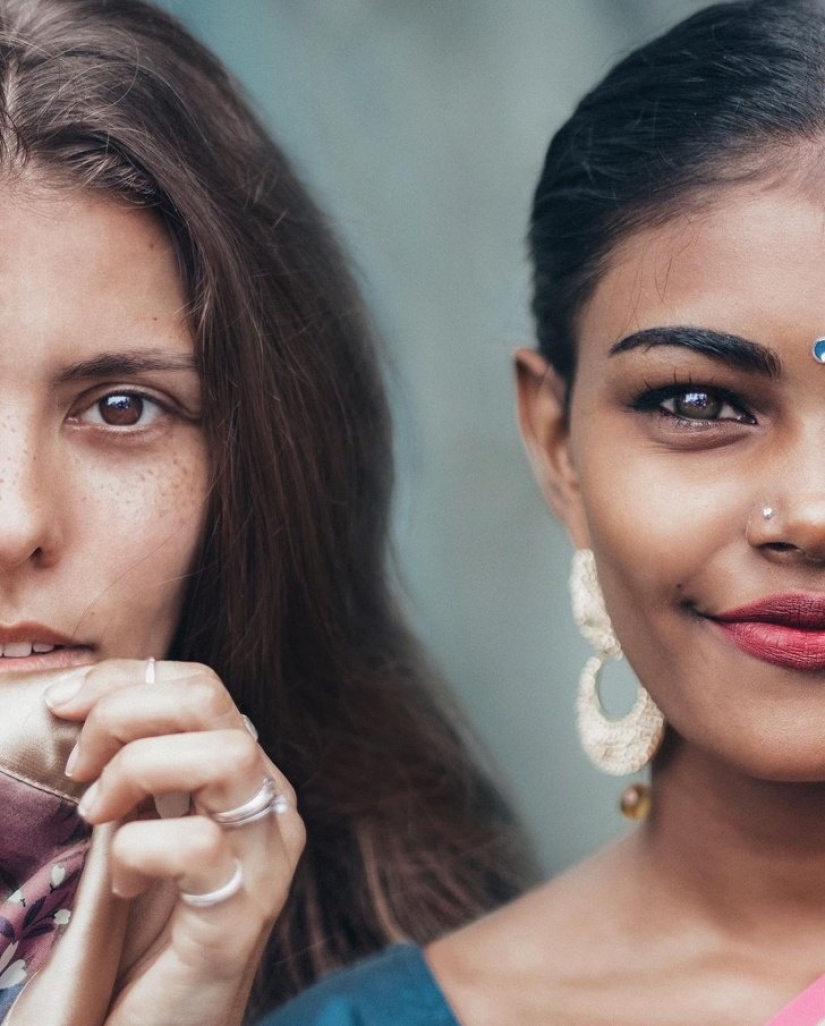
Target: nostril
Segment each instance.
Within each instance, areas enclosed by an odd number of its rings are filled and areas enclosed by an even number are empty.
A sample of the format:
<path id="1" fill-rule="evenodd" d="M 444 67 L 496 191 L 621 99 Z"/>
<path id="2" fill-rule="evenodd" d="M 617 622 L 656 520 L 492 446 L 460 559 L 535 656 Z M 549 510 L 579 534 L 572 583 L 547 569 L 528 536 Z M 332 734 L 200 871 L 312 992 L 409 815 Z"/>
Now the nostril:
<path id="1" fill-rule="evenodd" d="M 765 548 L 778 552 L 796 551 L 798 547 L 792 543 L 782 542 L 773 542 L 765 544 Z"/>

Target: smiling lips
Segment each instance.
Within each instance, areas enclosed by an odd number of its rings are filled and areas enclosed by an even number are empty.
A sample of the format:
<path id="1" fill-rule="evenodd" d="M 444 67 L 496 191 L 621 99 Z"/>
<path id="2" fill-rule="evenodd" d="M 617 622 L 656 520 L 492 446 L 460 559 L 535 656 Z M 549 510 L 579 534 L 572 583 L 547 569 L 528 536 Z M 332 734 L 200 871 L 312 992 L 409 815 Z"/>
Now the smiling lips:
<path id="1" fill-rule="evenodd" d="M 825 670 L 825 595 L 806 593 L 791 593 L 772 596 L 714 616 L 710 618 L 740 650 L 760 660 L 789 669 L 815 671 Z"/>

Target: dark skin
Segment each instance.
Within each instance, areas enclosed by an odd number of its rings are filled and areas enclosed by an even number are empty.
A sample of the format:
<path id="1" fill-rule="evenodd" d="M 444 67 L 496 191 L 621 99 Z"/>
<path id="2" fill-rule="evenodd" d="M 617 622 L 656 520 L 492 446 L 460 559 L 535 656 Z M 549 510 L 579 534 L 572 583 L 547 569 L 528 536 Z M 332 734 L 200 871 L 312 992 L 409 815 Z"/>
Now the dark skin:
<path id="1" fill-rule="evenodd" d="M 535 352 L 521 351 L 517 359 L 521 427 L 536 476 L 576 547 L 594 550 L 609 613 L 626 655 L 670 724 L 667 752 L 654 765 L 654 813 L 631 835 L 501 912 L 429 947 L 427 956 L 463 1026 L 490 1026 L 506 1022 L 571 1026 L 760 1026 L 825 970 L 825 668 L 790 669 L 744 651 L 720 627 L 717 614 L 778 594 L 822 594 L 825 584 L 825 369 L 811 357 L 811 342 L 825 333 L 825 209 L 814 193 L 796 185 L 762 182 L 718 190 L 684 216 L 631 237 L 616 250 L 577 324 L 578 367 L 567 421 L 564 415 L 565 385 Z M 761 516 L 768 503 L 777 510 L 771 519 Z"/>

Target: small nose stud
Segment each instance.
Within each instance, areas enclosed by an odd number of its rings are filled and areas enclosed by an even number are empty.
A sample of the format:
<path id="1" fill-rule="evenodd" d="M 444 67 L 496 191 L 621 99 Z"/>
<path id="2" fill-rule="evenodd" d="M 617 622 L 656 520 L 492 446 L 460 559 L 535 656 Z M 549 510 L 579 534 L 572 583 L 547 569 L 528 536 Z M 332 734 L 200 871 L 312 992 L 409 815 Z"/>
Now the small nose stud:
<path id="1" fill-rule="evenodd" d="M 768 521 L 774 518 L 776 511 L 772 506 L 765 505 L 762 509 L 762 516 L 764 520 Z M 823 340 L 823 345 L 825 345 L 825 340 Z"/>

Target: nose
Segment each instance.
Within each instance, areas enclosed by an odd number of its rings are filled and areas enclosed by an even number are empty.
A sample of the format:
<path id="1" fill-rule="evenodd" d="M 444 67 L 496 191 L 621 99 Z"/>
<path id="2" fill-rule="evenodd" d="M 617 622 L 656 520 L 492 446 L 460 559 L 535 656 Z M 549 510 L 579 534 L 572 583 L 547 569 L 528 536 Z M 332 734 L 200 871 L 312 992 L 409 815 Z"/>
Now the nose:
<path id="1" fill-rule="evenodd" d="M 6 573 L 26 565 L 49 565 L 55 558 L 59 545 L 59 524 L 55 500 L 56 480 L 48 465 L 49 461 L 33 435 L 11 430 L 7 426 L 0 426 L 0 572 Z"/>
<path id="2" fill-rule="evenodd" d="M 769 502 L 759 505 L 749 518 L 747 535 L 750 545 L 776 561 L 796 561 L 813 564 L 825 564 L 825 488 L 821 492 L 802 495 L 791 495 L 787 490 Z"/>
<path id="3" fill-rule="evenodd" d="M 825 459 L 822 440 L 825 429 L 825 414 L 818 396 L 816 408 L 805 406 L 770 433 L 771 446 L 760 448 L 753 479 L 758 490 L 747 520 L 747 538 L 750 545 L 775 562 L 825 566 Z"/>

